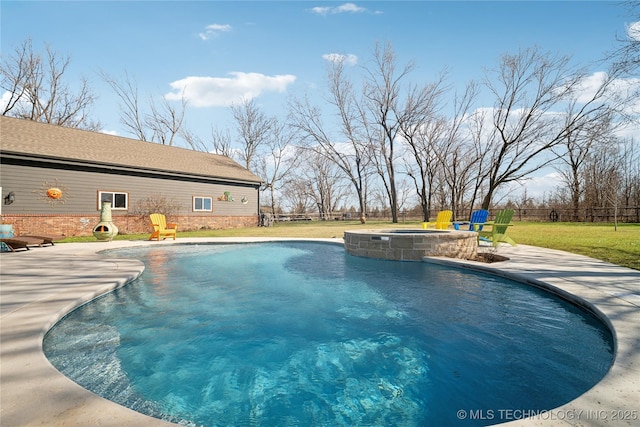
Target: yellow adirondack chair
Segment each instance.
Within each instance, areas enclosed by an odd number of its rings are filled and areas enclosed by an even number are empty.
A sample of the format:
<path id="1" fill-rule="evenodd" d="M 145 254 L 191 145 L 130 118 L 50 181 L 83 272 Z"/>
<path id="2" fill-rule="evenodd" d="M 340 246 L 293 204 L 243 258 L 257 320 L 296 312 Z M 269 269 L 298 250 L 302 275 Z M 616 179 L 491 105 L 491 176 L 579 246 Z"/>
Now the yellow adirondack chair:
<path id="1" fill-rule="evenodd" d="M 425 229 L 433 225 L 436 229 L 441 229 L 443 230 L 448 228 L 452 224 L 451 220 L 452 216 L 452 210 L 443 210 L 437 213 L 436 222 L 423 222 L 422 225 Z"/>
<path id="2" fill-rule="evenodd" d="M 478 232 L 479 239 L 484 240 L 491 241 L 495 248 L 501 242 L 507 243 L 513 246 L 516 246 L 515 241 L 506 235 L 508 227 L 514 225 L 510 223 L 514 213 L 514 211 L 510 209 L 505 209 L 497 213 L 495 221 L 484 223 L 484 229 Z"/>
<path id="3" fill-rule="evenodd" d="M 153 226 L 154 230 L 149 239 L 150 240 L 156 239 L 159 241 L 162 237 L 162 241 L 168 237 L 173 237 L 173 241 L 176 239 L 177 227 L 177 223 L 167 223 L 165 215 L 157 213 L 153 213 L 155 214 L 150 214 L 151 224 Z"/>

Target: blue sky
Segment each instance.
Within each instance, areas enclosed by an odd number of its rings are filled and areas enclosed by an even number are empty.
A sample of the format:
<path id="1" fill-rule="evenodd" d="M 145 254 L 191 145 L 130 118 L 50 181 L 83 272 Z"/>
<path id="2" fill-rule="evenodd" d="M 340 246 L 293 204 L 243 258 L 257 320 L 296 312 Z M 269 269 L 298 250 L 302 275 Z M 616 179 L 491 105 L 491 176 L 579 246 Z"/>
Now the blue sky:
<path id="1" fill-rule="evenodd" d="M 413 60 L 418 68 L 409 77 L 413 83 L 429 83 L 445 66 L 450 70 L 449 81 L 461 87 L 471 79 L 482 80 L 484 69 L 497 67 L 500 55 L 523 48 L 538 46 L 553 53 L 572 56 L 576 64 L 587 65 L 595 72 L 605 68 L 594 63 L 618 44 L 615 37 L 623 37 L 632 20 L 624 6 L 616 1 L 360 1 L 353 2 L 303 1 L 5 1 L 0 2 L 2 23 L 1 44 L 3 55 L 10 52 L 24 40 L 31 37 L 35 50 L 44 52 L 45 42 L 57 53 L 71 57 L 70 77 L 81 76 L 87 77 L 99 97 L 94 112 L 106 132 L 129 136 L 119 121 L 117 96 L 97 74 L 101 71 L 121 80 L 126 72 L 137 81 L 141 97 L 173 98 L 185 88 L 189 103 L 185 126 L 207 141 L 212 127 L 233 129 L 229 104 L 243 97 L 253 97 L 267 115 L 283 115 L 289 97 L 307 95 L 320 102 L 324 93 L 326 60 L 332 54 L 350 55 L 354 66 L 368 65 L 376 42 L 391 43 L 401 65 Z"/>
<path id="2" fill-rule="evenodd" d="M 99 96 L 95 112 L 106 130 L 124 134 L 119 124 L 115 96 L 97 74 L 101 70 L 117 78 L 127 73 L 136 79 L 141 93 L 156 97 L 178 92 L 184 83 L 198 83 L 199 93 L 191 93 L 187 124 L 208 133 L 209 124 L 199 123 L 206 118 L 227 127 L 228 103 L 242 94 L 254 96 L 268 114 L 282 112 L 289 95 L 321 94 L 324 85 L 325 55 L 338 53 L 353 56 L 359 65 L 367 65 L 376 42 L 391 43 L 401 63 L 415 61 L 417 68 L 411 75 L 412 82 L 429 81 L 444 67 L 450 68 L 450 80 L 461 84 L 472 79 L 482 79 L 483 69 L 496 67 L 501 54 L 536 45 L 552 52 L 572 55 L 578 63 L 587 64 L 600 59 L 603 52 L 615 46 L 617 36 L 623 36 L 630 19 L 618 2 L 489 1 L 363 1 L 355 3 L 316 1 L 2 1 L 2 53 L 11 52 L 23 39 L 32 38 L 35 50 L 42 50 L 47 42 L 57 53 L 71 57 L 70 73 L 88 78 Z"/>

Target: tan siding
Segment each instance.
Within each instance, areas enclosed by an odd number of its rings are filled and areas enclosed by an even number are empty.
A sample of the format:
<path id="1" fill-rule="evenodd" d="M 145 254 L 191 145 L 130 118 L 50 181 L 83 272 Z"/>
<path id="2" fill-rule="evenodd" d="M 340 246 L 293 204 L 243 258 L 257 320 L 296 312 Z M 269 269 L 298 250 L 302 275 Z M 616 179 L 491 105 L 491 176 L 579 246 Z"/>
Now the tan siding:
<path id="1" fill-rule="evenodd" d="M 2 214 L 95 214 L 98 210 L 98 191 L 128 192 L 130 211 L 141 200 L 150 195 L 160 194 L 180 205 L 180 215 L 246 216 L 258 214 L 258 193 L 255 188 L 226 184 L 215 184 L 151 178 L 99 173 L 2 164 L 1 182 L 3 197 L 10 191 L 14 192 L 16 201 L 11 205 L 2 205 Z M 192 212 L 192 198 L 194 196 L 213 197 L 213 212 Z M 48 185 L 56 186 L 63 190 L 64 203 L 58 202 L 52 204 L 45 194 Z M 234 198 L 234 202 L 220 201 L 217 199 L 223 196 L 225 191 L 229 191 Z M 116 216 L 125 212 L 114 210 L 112 215 Z M 247 203 L 243 204 L 241 200 L 243 196 L 247 198 Z"/>

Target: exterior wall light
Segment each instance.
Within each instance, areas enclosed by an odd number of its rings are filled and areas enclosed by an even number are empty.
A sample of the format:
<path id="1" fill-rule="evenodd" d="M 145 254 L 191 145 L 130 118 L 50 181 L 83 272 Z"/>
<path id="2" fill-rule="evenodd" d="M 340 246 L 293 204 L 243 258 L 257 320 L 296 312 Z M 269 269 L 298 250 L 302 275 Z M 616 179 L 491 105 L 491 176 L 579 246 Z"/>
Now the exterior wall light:
<path id="1" fill-rule="evenodd" d="M 9 205 L 13 203 L 15 200 L 15 195 L 13 191 L 10 191 L 4 198 L 4 203 L 5 205 Z"/>

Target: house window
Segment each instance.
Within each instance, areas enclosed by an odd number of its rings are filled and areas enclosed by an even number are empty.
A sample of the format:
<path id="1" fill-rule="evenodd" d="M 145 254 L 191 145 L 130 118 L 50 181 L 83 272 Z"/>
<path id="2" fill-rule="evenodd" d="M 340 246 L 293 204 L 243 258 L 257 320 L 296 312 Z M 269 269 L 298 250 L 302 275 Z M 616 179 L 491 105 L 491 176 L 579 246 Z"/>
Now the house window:
<path id="1" fill-rule="evenodd" d="M 193 197 L 193 211 L 212 211 L 212 198 L 210 197 Z"/>
<path id="2" fill-rule="evenodd" d="M 115 192 L 99 191 L 98 209 L 102 209 L 102 202 L 111 202 L 112 206 L 110 207 L 115 210 L 124 210 L 128 209 L 128 193 L 119 192 Z"/>

